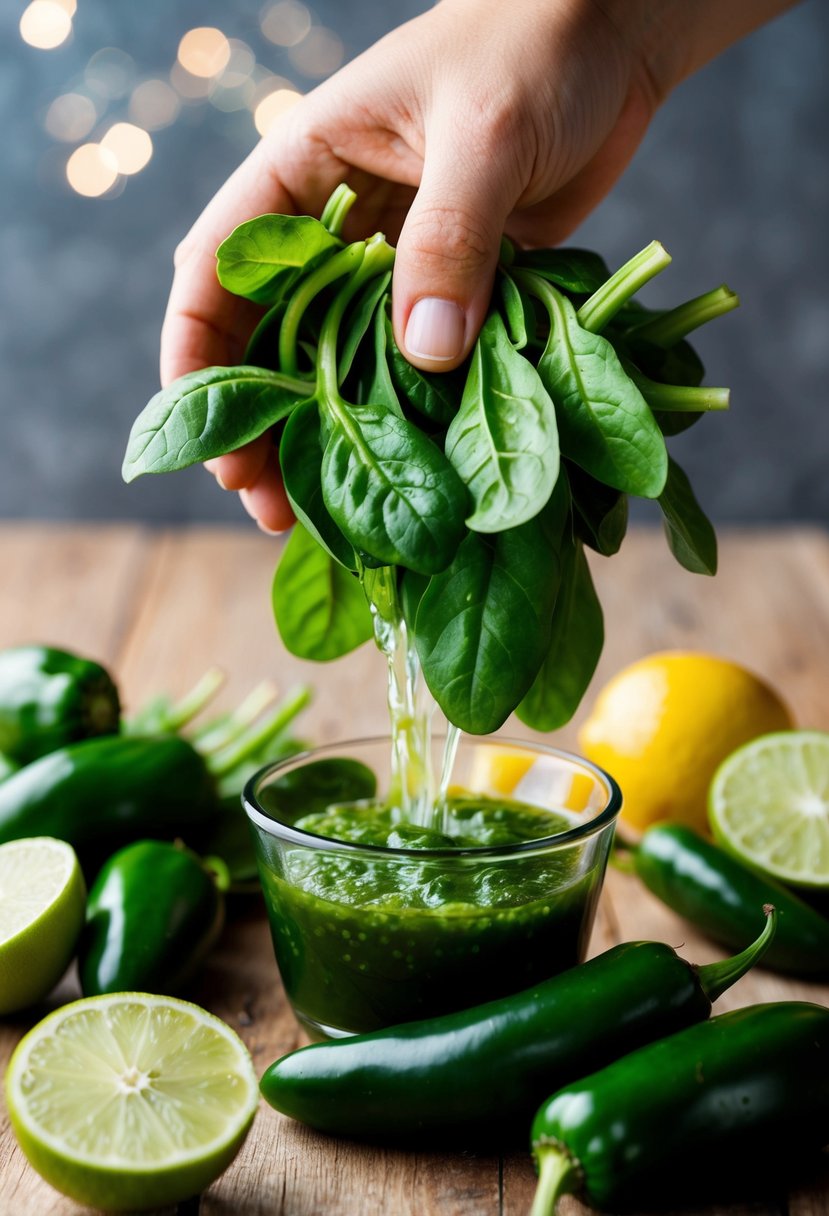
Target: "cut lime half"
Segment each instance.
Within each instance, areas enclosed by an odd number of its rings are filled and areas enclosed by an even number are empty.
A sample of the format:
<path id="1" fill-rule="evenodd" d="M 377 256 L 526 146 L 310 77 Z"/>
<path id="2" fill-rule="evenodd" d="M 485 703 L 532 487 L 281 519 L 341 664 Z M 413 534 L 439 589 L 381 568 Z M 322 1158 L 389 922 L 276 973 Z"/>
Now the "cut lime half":
<path id="1" fill-rule="evenodd" d="M 35 837 L 0 844 L 0 1015 L 12 1013 L 43 999 L 60 979 L 71 961 L 84 919 L 86 890 L 76 854 L 68 843 L 49 837 Z"/>
<path id="2" fill-rule="evenodd" d="M 50 1184 L 77 1201 L 111 1211 L 144 1210 L 176 1203 L 204 1190 L 234 1159 L 253 1120 L 258 1100 L 257 1083 L 248 1049 L 225 1023 L 197 1006 L 173 998 L 125 992 L 72 1002 L 48 1016 L 25 1036 L 13 1054 L 6 1077 L 6 1095 L 12 1126 L 27 1159 Z"/>
<path id="3" fill-rule="evenodd" d="M 746 863 L 787 883 L 807 887 L 829 887 L 829 733 L 807 730 L 795 730 L 763 735 L 733 752 L 716 770 L 709 792 L 709 821 L 716 841 Z"/>

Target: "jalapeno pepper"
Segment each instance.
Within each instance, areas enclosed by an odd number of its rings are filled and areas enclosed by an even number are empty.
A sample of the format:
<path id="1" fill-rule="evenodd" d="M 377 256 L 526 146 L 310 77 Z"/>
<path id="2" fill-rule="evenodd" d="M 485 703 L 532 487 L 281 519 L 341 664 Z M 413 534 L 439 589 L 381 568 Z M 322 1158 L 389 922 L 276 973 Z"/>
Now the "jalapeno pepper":
<path id="1" fill-rule="evenodd" d="M 563 1088 L 540 1107 L 532 1126 L 533 1151 L 540 1179 L 531 1216 L 552 1216 L 559 1195 L 578 1192 L 599 1209 L 643 1211 L 646 1205 L 698 1198 L 755 1197 L 764 1180 L 781 1180 L 803 1156 L 822 1148 L 829 1139 L 829 1009 L 805 1002 L 783 1002 L 741 1008 L 652 1043 Z"/>
<path id="2" fill-rule="evenodd" d="M 120 707 L 117 688 L 107 671 L 98 663 L 63 650 L 40 646 L 23 646 L 0 650 L 0 751 L 19 764 L 26 764 L 66 744 L 94 736 L 118 732 Z"/>
<path id="3" fill-rule="evenodd" d="M 144 839 L 127 846 L 110 857 L 102 867 L 89 893 L 85 926 L 77 953 L 81 989 L 86 996 L 123 991 L 144 991 L 167 994 L 179 992 L 196 971 L 220 933 L 224 919 L 224 898 L 213 873 L 196 855 L 182 845 Z"/>
<path id="4" fill-rule="evenodd" d="M 269 1066 L 261 1080 L 262 1095 L 278 1110 L 323 1131 L 408 1143 L 460 1140 L 479 1148 L 483 1142 L 505 1143 L 519 1136 L 544 1093 L 637 1047 L 709 1016 L 712 1002 L 760 958 L 774 932 L 776 915 L 772 912 L 762 934 L 750 949 L 731 959 L 697 968 L 683 960 L 666 943 L 627 942 L 525 991 L 457 1013 L 301 1048 Z"/>
<path id="5" fill-rule="evenodd" d="M 716 941 L 732 949 L 743 949 L 753 938 L 758 903 L 772 902 L 780 915 L 776 936 L 763 960 L 763 965 L 786 974 L 817 977 L 829 975 L 829 920 L 774 880 L 757 874 L 686 826 L 665 822 L 649 828 L 633 850 L 633 866 L 638 876 L 653 894 Z"/>

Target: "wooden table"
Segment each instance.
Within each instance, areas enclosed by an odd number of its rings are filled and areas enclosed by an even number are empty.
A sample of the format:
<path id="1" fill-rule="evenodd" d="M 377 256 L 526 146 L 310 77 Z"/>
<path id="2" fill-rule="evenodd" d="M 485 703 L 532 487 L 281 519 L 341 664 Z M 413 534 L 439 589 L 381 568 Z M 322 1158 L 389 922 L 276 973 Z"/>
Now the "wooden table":
<path id="1" fill-rule="evenodd" d="M 313 680 L 319 691 L 301 722 L 302 733 L 320 742 L 385 730 L 384 666 L 372 647 L 324 668 L 287 657 L 276 636 L 269 610 L 270 581 L 280 544 L 249 529 L 154 532 L 127 525 L 104 528 L 9 524 L 0 527 L 0 646 L 32 640 L 64 645 L 103 660 L 117 676 L 128 710 L 161 689 L 181 695 L 209 665 L 220 664 L 229 675 L 222 702 L 229 707 L 265 676 L 274 677 L 285 690 L 299 681 Z M 816 530 L 728 533 L 721 540 L 721 573 L 714 580 L 689 576 L 675 565 L 658 533 L 631 534 L 618 558 L 593 562 L 607 623 L 607 645 L 593 688 L 620 667 L 649 651 L 671 647 L 703 648 L 748 664 L 786 693 L 800 724 L 829 730 L 829 536 Z M 181 1216 L 380 1216 L 525 1216 L 535 1184 L 528 1156 L 489 1157 L 407 1154 L 341 1143 L 294 1124 L 263 1104 L 247 1143 L 234 1164 L 198 1201 L 180 1205 Z M 193 997 L 226 1019 L 249 1044 L 259 1073 L 273 1060 L 301 1040 L 278 981 L 264 916 L 259 909 L 232 919 Z M 591 948 L 594 953 L 619 940 L 648 937 L 669 941 L 694 961 L 705 962 L 722 955 L 625 875 L 609 873 Z M 18 1151 L 0 1098 L 0 1216 L 78 1216 L 83 1210 L 43 1184 Z M 747 1207 L 706 1209 L 706 1216 L 829 1216 L 829 1168 L 821 1183 Z M 758 969 L 721 1000 L 719 1010 L 764 1000 L 793 997 L 829 1003 L 829 987 L 787 981 Z M 20 1018 L 0 1026 L 1 1067 L 31 1020 Z M 80 995 L 71 970 L 49 1005 Z M 578 718 L 555 741 L 573 747 Z M 568 1198 L 560 1212 L 575 1216 L 587 1210 Z M 529 734 L 511 721 L 503 733 Z"/>

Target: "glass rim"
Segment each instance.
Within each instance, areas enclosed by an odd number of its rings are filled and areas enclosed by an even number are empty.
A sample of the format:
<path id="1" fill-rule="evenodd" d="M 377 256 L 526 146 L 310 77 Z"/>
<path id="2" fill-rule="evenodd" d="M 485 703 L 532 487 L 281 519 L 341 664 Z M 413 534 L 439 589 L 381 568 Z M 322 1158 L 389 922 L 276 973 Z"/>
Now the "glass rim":
<path id="1" fill-rule="evenodd" d="M 499 857 L 521 855 L 564 847 L 598 834 L 610 825 L 614 824 L 622 805 L 622 793 L 615 779 L 604 769 L 574 752 L 542 743 L 505 736 L 477 736 L 464 734 L 461 738 L 534 751 L 574 764 L 590 773 L 608 789 L 607 803 L 597 815 L 584 823 L 551 835 L 505 845 L 487 845 L 458 848 L 405 848 L 337 840 L 300 829 L 272 817 L 258 803 L 257 788 L 264 779 L 282 769 L 317 758 L 323 753 L 380 744 L 391 746 L 391 735 L 380 735 L 323 744 L 268 763 L 254 773 L 245 784 L 241 796 L 243 807 L 250 821 L 269 835 L 289 843 L 348 855 L 429 860 L 468 857 Z M 445 736 L 435 735 L 432 742 L 440 741 Z"/>

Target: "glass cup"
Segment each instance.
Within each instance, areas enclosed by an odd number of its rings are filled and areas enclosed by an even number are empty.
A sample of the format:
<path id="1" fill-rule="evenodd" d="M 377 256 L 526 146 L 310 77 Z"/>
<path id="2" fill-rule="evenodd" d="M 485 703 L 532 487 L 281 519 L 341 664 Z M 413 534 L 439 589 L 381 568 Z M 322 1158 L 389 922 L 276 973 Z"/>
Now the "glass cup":
<path id="1" fill-rule="evenodd" d="M 584 960 L 622 797 L 610 775 L 576 755 L 540 743 L 462 735 L 453 768 L 451 792 L 559 812 L 563 828 L 555 834 L 511 844 L 455 848 L 398 848 L 333 840 L 293 826 L 302 816 L 341 803 L 385 801 L 390 787 L 391 740 L 384 737 L 320 747 L 265 767 L 248 782 L 242 799 L 250 821 L 279 971 L 296 1017 L 312 1038 L 334 1038 L 453 1011 L 522 990 Z M 434 761 L 438 772 L 443 740 L 434 740 Z"/>

